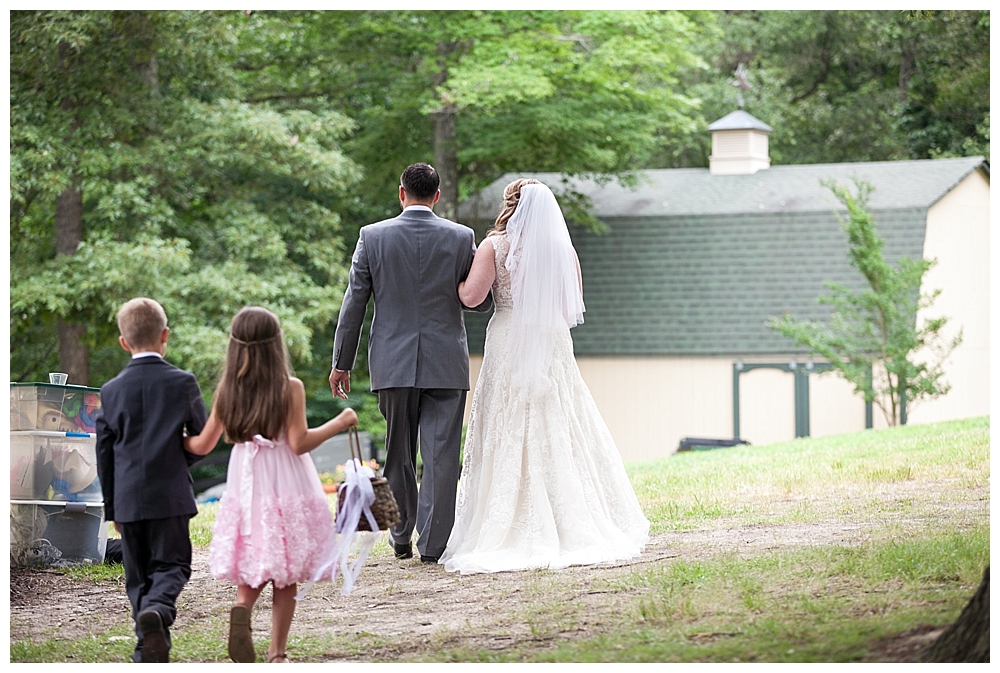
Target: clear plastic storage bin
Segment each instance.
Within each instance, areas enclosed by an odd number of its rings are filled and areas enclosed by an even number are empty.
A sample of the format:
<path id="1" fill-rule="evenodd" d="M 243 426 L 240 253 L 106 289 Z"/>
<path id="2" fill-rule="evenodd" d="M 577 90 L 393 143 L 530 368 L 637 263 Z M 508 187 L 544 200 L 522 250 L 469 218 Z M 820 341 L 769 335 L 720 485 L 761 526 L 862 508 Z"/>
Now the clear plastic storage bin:
<path id="1" fill-rule="evenodd" d="M 101 405 L 99 388 L 69 385 L 59 385 L 44 383 L 11 383 L 10 430 L 14 431 L 27 430 L 41 430 L 67 432 L 95 433 L 95 424 L 96 414 Z"/>
<path id="2" fill-rule="evenodd" d="M 84 433 L 33 431 L 10 432 L 10 499 L 18 500 L 102 502 L 103 498 L 97 473 L 95 435 Z"/>
<path id="3" fill-rule="evenodd" d="M 21 502 L 11 501 L 10 506 L 10 553 L 12 566 L 59 566 L 103 563 L 107 542 L 107 524 L 105 520 L 103 503 L 89 503 Z"/>

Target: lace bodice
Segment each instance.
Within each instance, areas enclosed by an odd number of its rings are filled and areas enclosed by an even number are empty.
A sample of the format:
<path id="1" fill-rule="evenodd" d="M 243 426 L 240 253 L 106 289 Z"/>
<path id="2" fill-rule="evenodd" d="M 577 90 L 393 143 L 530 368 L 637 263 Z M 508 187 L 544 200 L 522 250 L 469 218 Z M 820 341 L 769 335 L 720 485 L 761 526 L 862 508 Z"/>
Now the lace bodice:
<path id="1" fill-rule="evenodd" d="M 495 280 L 492 287 L 494 306 L 497 311 L 510 311 L 513 306 L 510 275 L 505 265 L 510 243 L 506 234 L 491 237 L 495 252 L 494 257 L 496 273 Z"/>

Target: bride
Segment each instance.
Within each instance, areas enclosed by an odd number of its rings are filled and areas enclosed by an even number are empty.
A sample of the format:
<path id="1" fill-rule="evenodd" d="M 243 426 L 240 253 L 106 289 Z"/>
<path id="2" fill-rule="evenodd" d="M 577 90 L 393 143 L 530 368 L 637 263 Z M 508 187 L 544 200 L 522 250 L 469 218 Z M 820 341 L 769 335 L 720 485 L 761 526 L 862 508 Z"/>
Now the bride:
<path id="1" fill-rule="evenodd" d="M 575 362 L 570 328 L 583 322 L 582 283 L 579 264 L 560 208 L 550 188 L 533 179 L 519 179 L 505 187 L 503 208 L 494 227 L 478 249 L 467 280 L 459 286 L 459 298 L 467 307 L 480 304 L 492 287 L 496 311 L 487 329 L 483 363 L 473 399 L 456 508 L 456 521 L 440 563 L 449 571 L 468 573 L 563 567 L 617 561 L 638 555 L 648 540 L 649 526 L 624 469 L 621 457 Z"/>

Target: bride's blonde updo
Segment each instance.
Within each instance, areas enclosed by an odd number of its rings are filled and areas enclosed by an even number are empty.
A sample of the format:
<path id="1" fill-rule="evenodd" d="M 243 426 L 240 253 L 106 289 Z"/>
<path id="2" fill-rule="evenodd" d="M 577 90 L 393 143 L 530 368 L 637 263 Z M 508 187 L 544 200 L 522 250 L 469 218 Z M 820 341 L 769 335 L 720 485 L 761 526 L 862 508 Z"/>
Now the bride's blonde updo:
<path id="1" fill-rule="evenodd" d="M 505 234 L 507 223 L 514 213 L 519 202 L 522 187 L 529 184 L 540 184 L 539 181 L 533 178 L 522 178 L 509 183 L 504 190 L 504 198 L 500 213 L 495 222 L 493 229 L 487 234 L 489 236 Z"/>

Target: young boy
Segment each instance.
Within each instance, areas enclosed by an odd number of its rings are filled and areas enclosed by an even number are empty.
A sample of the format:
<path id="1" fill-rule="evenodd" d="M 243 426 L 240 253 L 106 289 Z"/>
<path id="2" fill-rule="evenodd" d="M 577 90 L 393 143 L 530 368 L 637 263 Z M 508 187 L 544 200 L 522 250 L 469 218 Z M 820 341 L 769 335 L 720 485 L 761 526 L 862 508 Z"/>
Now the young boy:
<path id="1" fill-rule="evenodd" d="M 103 493 L 106 517 L 121 534 L 126 588 L 136 626 L 137 644 L 131 658 L 137 662 L 168 662 L 171 643 L 169 627 L 175 620 L 177 598 L 190 577 L 192 555 L 188 524 L 197 512 L 189 466 L 200 457 L 184 451 L 184 434 L 199 435 L 206 422 L 205 404 L 194 376 L 167 363 L 163 357 L 169 332 L 166 315 L 160 304 L 148 298 L 136 298 L 124 303 L 117 315 L 121 346 L 132 353 L 131 363 L 101 389 L 102 407 L 96 422 L 98 472 Z"/>

